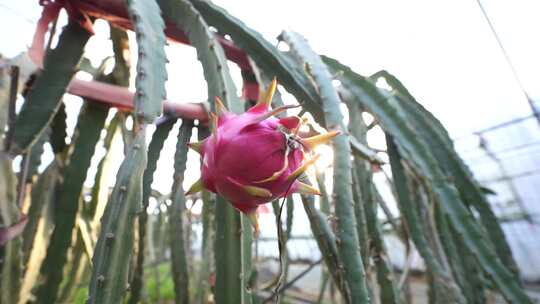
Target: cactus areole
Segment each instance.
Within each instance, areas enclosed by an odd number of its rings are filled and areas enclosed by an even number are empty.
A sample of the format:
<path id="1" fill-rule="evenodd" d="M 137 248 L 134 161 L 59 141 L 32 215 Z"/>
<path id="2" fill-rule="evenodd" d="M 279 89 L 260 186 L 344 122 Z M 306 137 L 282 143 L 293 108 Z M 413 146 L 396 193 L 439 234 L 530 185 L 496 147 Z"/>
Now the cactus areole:
<path id="1" fill-rule="evenodd" d="M 258 206 L 288 195 L 295 192 L 304 194 L 319 195 L 318 190 L 301 181 L 306 168 L 317 160 L 318 154 L 308 159 L 307 155 L 317 145 L 326 142 L 339 133 L 332 132 L 308 138 L 298 137 L 299 129 L 303 121 L 297 116 L 278 118 L 274 116 L 294 106 L 284 106 L 271 110 L 270 105 L 276 86 L 275 79 L 258 103 L 243 114 L 235 114 L 227 111 L 220 99 L 216 98 L 216 111 L 218 115 L 211 113 L 212 134 L 201 142 L 189 143 L 190 147 L 200 153 L 203 160 L 201 177 L 185 194 L 192 194 L 205 188 L 222 196 L 238 210 L 248 215 L 256 231 L 258 230 L 256 211 Z"/>

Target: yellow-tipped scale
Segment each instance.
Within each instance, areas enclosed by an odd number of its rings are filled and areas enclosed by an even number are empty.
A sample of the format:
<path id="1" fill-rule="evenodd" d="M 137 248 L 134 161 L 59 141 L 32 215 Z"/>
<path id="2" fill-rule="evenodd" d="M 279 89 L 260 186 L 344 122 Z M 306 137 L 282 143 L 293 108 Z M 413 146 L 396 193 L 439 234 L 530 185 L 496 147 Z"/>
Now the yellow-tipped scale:
<path id="1" fill-rule="evenodd" d="M 308 122 L 308 118 L 306 117 L 302 117 L 301 120 L 301 122 L 295 130 L 293 130 L 293 134 L 295 135 L 299 135 L 298 134 L 300 130 L 301 126 L 306 125 Z"/>
<path id="2" fill-rule="evenodd" d="M 197 152 L 200 154 L 201 152 L 202 142 L 190 142 L 192 143 L 188 143 L 188 147 Z"/>
<path id="3" fill-rule="evenodd" d="M 302 118 L 301 118 L 297 116 L 290 116 L 286 117 L 283 117 L 279 118 L 280 124 L 288 129 L 289 133 L 297 134 L 297 131 L 302 124 Z"/>
<path id="4" fill-rule="evenodd" d="M 211 132 L 213 136 L 213 139 L 214 143 L 217 143 L 218 137 L 217 135 L 218 131 L 218 123 L 219 119 L 214 113 L 210 112 L 209 114 L 210 116 Z"/>
<path id="5" fill-rule="evenodd" d="M 304 164 L 298 168 L 286 178 L 288 179 L 286 180 L 290 181 L 297 178 L 298 177 L 307 170 L 310 165 L 317 161 L 317 159 L 321 156 L 318 154 L 312 158 L 304 162 Z"/>
<path id="6" fill-rule="evenodd" d="M 301 140 L 304 145 L 310 149 L 314 149 L 316 146 L 327 143 L 328 142 L 334 137 L 340 134 L 342 132 L 338 131 L 332 131 L 327 133 L 314 136 L 313 137 L 305 138 Z"/>
<path id="7" fill-rule="evenodd" d="M 267 112 L 258 116 L 251 121 L 250 120 L 250 124 L 255 124 L 265 120 L 270 117 L 276 115 L 289 109 L 299 107 L 299 105 L 284 105 L 286 106 L 282 106 L 275 109 Z"/>
<path id="8" fill-rule="evenodd" d="M 255 236 L 258 236 L 259 232 L 259 229 L 258 216 L 256 211 L 252 211 L 252 212 L 247 213 L 247 217 L 248 217 L 255 231 Z"/>
<path id="9" fill-rule="evenodd" d="M 297 189 L 296 192 L 307 195 L 321 195 L 320 191 L 317 189 L 309 185 L 299 181 L 297 181 L 296 184 Z"/>
<path id="10" fill-rule="evenodd" d="M 193 184 L 185 194 L 185 195 L 189 195 L 202 191 L 204 188 L 204 186 L 201 179 L 199 179 Z"/>
<path id="11" fill-rule="evenodd" d="M 269 177 L 259 181 L 253 182 L 256 183 L 264 183 L 268 182 L 273 181 L 280 177 L 287 168 L 288 166 L 288 153 L 285 153 L 284 162 L 284 164 L 281 169 L 273 173 L 273 175 Z"/>
<path id="12" fill-rule="evenodd" d="M 272 197 L 272 193 L 268 190 L 260 187 L 245 185 L 243 185 L 242 188 L 245 192 L 253 196 L 265 198 L 270 198 Z"/>
<path id="13" fill-rule="evenodd" d="M 274 78 L 264 94 L 262 94 L 258 101 L 256 106 L 267 107 L 271 105 L 271 102 L 274 94 L 277 87 L 277 82 L 276 78 Z"/>
<path id="14" fill-rule="evenodd" d="M 223 113 L 224 114 L 228 113 L 228 109 L 227 108 L 223 103 L 221 99 L 217 96 L 215 98 L 215 104 L 216 112 L 220 117 Z"/>
<path id="15" fill-rule="evenodd" d="M 218 115 L 217 117 L 214 113 L 210 112 L 209 115 L 210 115 L 211 131 L 213 135 L 215 135 L 217 134 L 218 124 Z"/>

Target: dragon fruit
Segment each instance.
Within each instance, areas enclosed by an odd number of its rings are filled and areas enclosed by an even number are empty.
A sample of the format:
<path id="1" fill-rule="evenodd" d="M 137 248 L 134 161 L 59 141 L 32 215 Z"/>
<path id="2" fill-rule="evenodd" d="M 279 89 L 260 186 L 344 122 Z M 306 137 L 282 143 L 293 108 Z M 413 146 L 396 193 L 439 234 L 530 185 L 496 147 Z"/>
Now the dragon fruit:
<path id="1" fill-rule="evenodd" d="M 203 161 L 201 178 L 187 191 L 186 195 L 193 194 L 205 188 L 222 196 L 238 210 L 248 215 L 256 231 L 258 231 L 257 210 L 258 206 L 293 193 L 320 195 L 317 189 L 301 181 L 301 177 L 308 167 L 317 160 L 318 154 L 307 160 L 307 156 L 316 145 L 327 142 L 339 132 L 333 132 L 302 139 L 298 134 L 303 120 L 297 116 L 278 118 L 274 116 L 294 106 L 284 106 L 271 110 L 270 105 L 277 83 L 274 79 L 257 104 L 244 113 L 235 114 L 228 111 L 219 98 L 215 98 L 217 116 L 210 112 L 212 135 L 200 142 L 188 144 L 191 148 L 200 153 Z"/>

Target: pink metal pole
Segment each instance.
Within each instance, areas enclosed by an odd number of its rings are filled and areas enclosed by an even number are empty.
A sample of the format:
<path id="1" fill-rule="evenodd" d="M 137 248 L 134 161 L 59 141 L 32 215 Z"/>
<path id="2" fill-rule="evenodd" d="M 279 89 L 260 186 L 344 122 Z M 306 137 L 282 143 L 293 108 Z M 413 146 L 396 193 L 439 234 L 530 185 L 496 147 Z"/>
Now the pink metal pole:
<path id="1" fill-rule="evenodd" d="M 133 108 L 134 93 L 123 87 L 95 81 L 86 81 L 75 78 L 71 81 L 67 91 L 71 94 L 100 102 L 110 106 L 115 107 L 122 111 L 131 111 Z M 164 112 L 179 117 L 189 119 L 196 119 L 204 122 L 207 121 L 207 115 L 205 110 L 201 103 L 181 103 L 164 100 L 163 103 L 163 108 Z"/>

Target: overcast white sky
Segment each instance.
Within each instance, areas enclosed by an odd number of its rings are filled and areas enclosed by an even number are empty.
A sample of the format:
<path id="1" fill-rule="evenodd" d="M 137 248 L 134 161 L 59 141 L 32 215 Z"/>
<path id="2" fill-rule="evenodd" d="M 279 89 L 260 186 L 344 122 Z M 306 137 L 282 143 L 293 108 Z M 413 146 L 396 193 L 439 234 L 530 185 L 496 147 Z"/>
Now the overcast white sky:
<path id="1" fill-rule="evenodd" d="M 255 1 L 218 1 L 232 13 L 270 38 L 274 37 L 283 29 L 293 29 L 305 35 L 315 50 L 339 59 L 362 73 L 369 74 L 385 68 L 402 80 L 412 93 L 439 117 L 456 136 L 516 116 L 527 115 L 529 109 L 487 25 L 475 0 L 445 1 L 422 1 L 418 0 L 400 1 L 378 1 L 332 1 L 332 6 L 325 1 L 272 1 L 270 5 Z M 540 98 L 540 57 L 540 38 L 540 2 L 532 0 L 506 1 L 483 0 L 484 5 L 500 35 L 527 89 L 533 97 Z"/>

